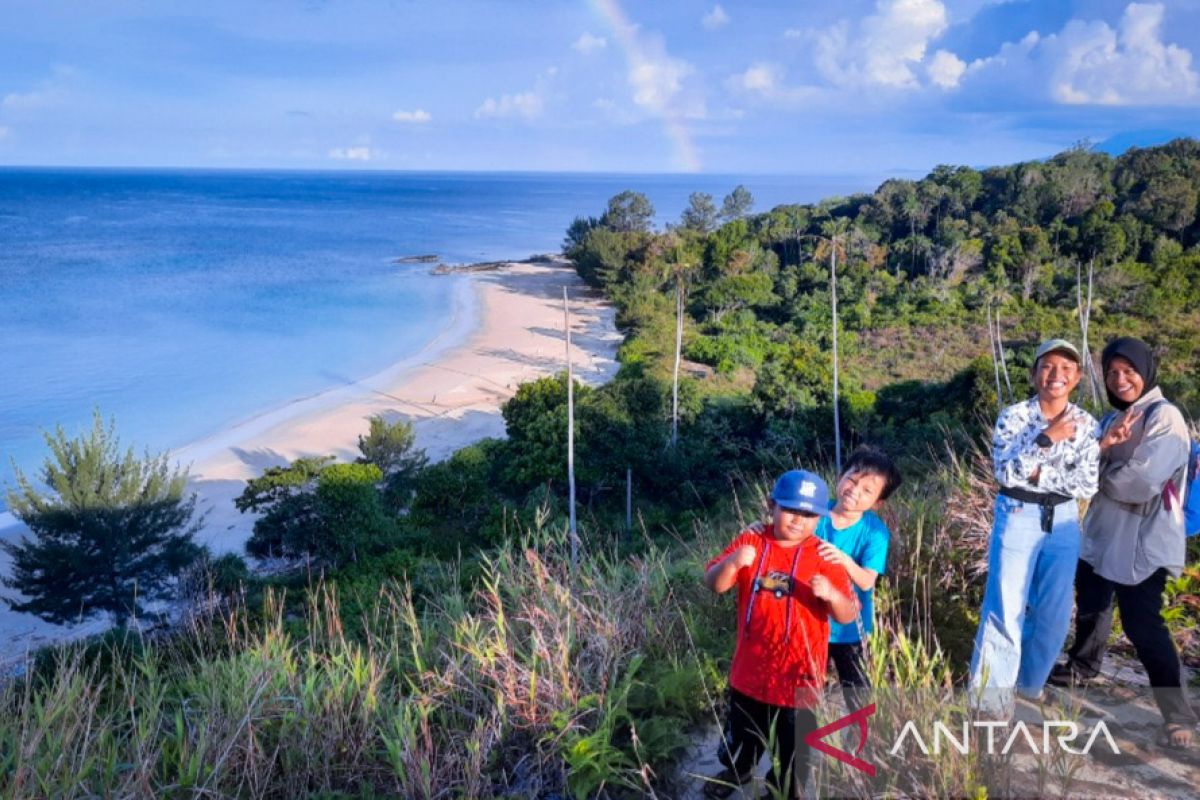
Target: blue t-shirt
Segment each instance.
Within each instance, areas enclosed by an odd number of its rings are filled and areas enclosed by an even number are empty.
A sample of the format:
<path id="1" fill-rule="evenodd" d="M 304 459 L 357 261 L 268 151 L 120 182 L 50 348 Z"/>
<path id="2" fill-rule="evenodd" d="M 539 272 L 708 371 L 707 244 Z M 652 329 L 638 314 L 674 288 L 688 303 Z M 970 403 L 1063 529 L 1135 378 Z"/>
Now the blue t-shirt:
<path id="1" fill-rule="evenodd" d="M 882 575 L 885 569 L 890 533 L 886 525 L 878 515 L 868 510 L 856 523 L 844 529 L 835 529 L 830 516 L 820 518 L 816 531 L 818 537 L 831 543 L 847 554 L 861 567 L 872 570 Z M 861 638 L 857 620 L 844 624 L 838 623 L 830 618 L 830 643 L 857 643 Z M 854 585 L 861 607 L 860 617 L 863 631 L 869 634 L 873 629 L 873 591 L 865 591 Z"/>

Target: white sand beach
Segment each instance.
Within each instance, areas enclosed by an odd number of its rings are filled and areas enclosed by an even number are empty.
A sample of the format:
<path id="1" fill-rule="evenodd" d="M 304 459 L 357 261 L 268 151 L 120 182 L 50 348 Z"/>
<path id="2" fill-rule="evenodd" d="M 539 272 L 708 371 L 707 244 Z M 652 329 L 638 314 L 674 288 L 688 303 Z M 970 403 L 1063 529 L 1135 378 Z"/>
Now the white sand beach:
<path id="1" fill-rule="evenodd" d="M 285 464 L 298 457 L 332 455 L 347 462 L 357 457 L 357 437 L 366 431 L 371 415 L 413 421 L 419 446 L 435 461 L 481 438 L 505 435 L 500 406 L 520 384 L 566 368 L 562 287 L 568 287 L 572 316 L 572 360 L 577 379 L 594 385 L 604 382 L 616 372 L 615 352 L 622 339 L 615 326 L 613 309 L 582 283 L 568 263 L 515 263 L 495 271 L 462 273 L 446 279 L 461 281 L 453 315 L 445 330 L 421 351 L 377 375 L 287 404 L 175 451 L 172 455 L 190 468 L 191 482 L 206 518 L 199 540 L 217 553 L 241 552 L 254 520 L 238 512 L 231 501 L 243 490 L 245 481 L 271 466 Z M 17 660 L 40 646 L 102 631 L 106 623 L 99 619 L 72 626 L 55 626 L 29 615 L 15 613 L 0 602 L 0 664 Z M 21 536 L 21 526 L 0 522 L 0 541 Z M 8 571 L 8 557 L 0 553 L 0 575 Z"/>

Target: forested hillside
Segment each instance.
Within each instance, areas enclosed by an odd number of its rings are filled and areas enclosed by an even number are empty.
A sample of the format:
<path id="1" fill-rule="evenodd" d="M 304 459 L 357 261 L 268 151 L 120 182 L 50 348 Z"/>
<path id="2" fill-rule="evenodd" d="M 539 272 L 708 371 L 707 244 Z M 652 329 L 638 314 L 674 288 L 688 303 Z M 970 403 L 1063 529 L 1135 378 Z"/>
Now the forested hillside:
<path id="1" fill-rule="evenodd" d="M 888 181 L 874 193 L 752 214 L 752 197 L 737 188 L 721 204 L 697 194 L 678 224 L 655 232 L 649 201 L 633 191 L 614 197 L 599 216 L 576 219 L 564 244 L 582 276 L 613 300 L 626 336 L 617 378 L 598 388 L 575 386 L 575 460 L 581 536 L 577 561 L 566 541 L 568 388 L 565 375 L 524 384 L 503 408 L 507 439 L 481 442 L 428 465 L 407 422 L 372 419 L 353 465 L 311 458 L 268 469 L 247 485 L 237 505 L 260 512 L 249 552 L 292 556 L 303 568 L 272 578 L 252 577 L 234 557 L 201 566 L 190 583 L 202 614 L 159 640 L 125 628 L 81 647 L 44 652 L 25 677 L 0 687 L 0 797 L 319 797 L 324 798 L 685 797 L 698 786 L 677 761 L 717 728 L 734 637 L 732 605 L 701 586 L 703 566 L 762 506 L 763 490 L 780 470 L 800 463 L 832 477 L 834 386 L 832 274 L 837 285 L 839 415 L 844 449 L 868 440 L 900 456 L 906 481 L 881 512 L 893 532 L 866 661 L 872 683 L 924 694 L 935 708 L 962 680 L 976 629 L 994 488 L 984 440 L 1000 400 L 1024 395 L 1034 342 L 1052 335 L 1080 341 L 1091 273 L 1090 350 L 1118 332 L 1140 335 L 1160 349 L 1166 394 L 1200 414 L 1200 222 L 1200 142 L 1181 140 L 1116 158 L 1079 148 L 1045 161 L 983 170 L 939 167 L 922 181 Z M 989 755 L 877 753 L 878 781 L 827 768 L 819 791 L 840 796 L 1075 796 L 1139 778 L 1128 764 L 1024 764 Z M 1167 582 L 1168 623 L 1187 664 L 1200 664 L 1200 569 Z M 1157 761 L 1148 769 L 1186 797 L 1195 783 L 1160 772 Z M 673 410 L 678 323 L 682 324 L 678 414 Z M 626 477 L 631 474 L 633 526 L 625 523 Z"/>
<path id="2" fill-rule="evenodd" d="M 879 444 L 919 471 L 950 444 L 959 450 L 986 433 L 997 410 L 997 386 L 1004 401 L 1028 392 L 1027 369 L 1036 342 L 1051 335 L 1082 341 L 1081 312 L 1088 313 L 1088 345 L 1097 354 L 1107 338 L 1122 333 L 1143 336 L 1160 351 L 1163 389 L 1189 412 L 1200 413 L 1200 141 L 1185 139 L 1116 157 L 1079 147 L 1045 161 L 984 169 L 941 166 L 919 181 L 889 180 L 872 193 L 750 214 L 753 200 L 740 186 L 719 204 L 697 193 L 677 224 L 654 230 L 654 211 L 645 195 L 624 191 L 596 216 L 575 219 L 563 245 L 584 278 L 612 299 L 625 337 L 618 378 L 601 388 L 577 388 L 577 482 L 585 520 L 618 528 L 624 513 L 627 470 L 631 470 L 634 501 L 650 526 L 705 512 L 737 486 L 794 463 L 832 464 L 834 452 L 831 265 L 836 267 L 839 338 L 839 411 L 844 450 L 863 440 Z M 566 491 L 566 382 L 561 376 L 524 385 L 504 409 L 508 440 L 481 442 L 419 477 L 409 525 L 416 541 L 443 524 L 491 542 L 503 534 L 502 508 L 563 507 Z M 672 437 L 677 292 L 684 298 L 677 437 Z M 1095 412 L 1103 408 L 1103 387 L 1082 383 L 1076 397 Z"/>

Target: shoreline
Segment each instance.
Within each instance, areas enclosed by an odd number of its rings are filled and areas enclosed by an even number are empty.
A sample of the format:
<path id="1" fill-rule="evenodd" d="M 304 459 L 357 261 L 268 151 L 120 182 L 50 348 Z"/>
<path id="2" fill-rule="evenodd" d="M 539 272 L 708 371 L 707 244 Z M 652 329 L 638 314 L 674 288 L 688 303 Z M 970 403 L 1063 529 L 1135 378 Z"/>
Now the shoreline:
<path id="1" fill-rule="evenodd" d="M 500 269 L 457 274 L 451 322 L 421 349 L 367 378 L 289 401 L 170 452 L 171 459 L 190 468 L 189 489 L 197 493 L 197 512 L 207 516 L 195 540 L 216 554 L 241 553 L 253 526 L 253 516 L 239 513 L 231 502 L 245 488 L 245 481 L 269 467 L 287 464 L 298 457 L 331 455 L 344 462 L 357 457 L 357 437 L 366 431 L 369 417 L 379 413 L 389 420 L 406 419 L 413 423 L 418 445 L 435 461 L 481 438 L 505 435 L 500 407 L 520 384 L 565 368 L 562 286 L 570 287 L 572 318 L 572 358 L 578 380 L 592 384 L 604 383 L 616 373 L 615 355 L 622 338 L 615 326 L 615 310 L 582 282 L 567 261 L 547 263 L 509 262 Z M 54 626 L 28 614 L 17 614 L 0 602 L 0 664 L 16 661 L 38 648 L 99 633 L 108 627 L 106 619 L 94 619 L 72 626 Z M 20 535 L 21 525 L 7 525 L 0 516 L 0 539 Z M 8 572 L 8 557 L 0 552 L 0 575 Z"/>
<path id="2" fill-rule="evenodd" d="M 211 459 L 220 450 L 300 417 L 328 410 L 372 391 L 379 391 L 381 386 L 402 379 L 405 374 L 428 360 L 434 360 L 464 346 L 479 328 L 482 299 L 479 288 L 469 279 L 463 279 L 455 286 L 451 309 L 451 322 L 416 352 L 363 378 L 317 391 L 259 411 L 214 432 L 172 450 L 169 454 L 179 467 L 187 467 L 192 474 L 194 466 Z"/>

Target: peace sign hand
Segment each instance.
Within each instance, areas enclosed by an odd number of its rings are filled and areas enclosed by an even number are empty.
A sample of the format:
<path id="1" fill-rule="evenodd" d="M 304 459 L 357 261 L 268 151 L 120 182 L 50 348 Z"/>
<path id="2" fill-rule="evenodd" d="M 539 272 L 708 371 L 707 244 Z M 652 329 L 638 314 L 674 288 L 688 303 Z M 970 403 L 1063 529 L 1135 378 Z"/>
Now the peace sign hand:
<path id="1" fill-rule="evenodd" d="M 1129 440 L 1132 434 L 1132 426 L 1144 415 L 1141 409 L 1131 409 L 1127 411 L 1106 430 L 1099 443 L 1100 449 L 1104 451 L 1115 445 L 1121 444 Z"/>

